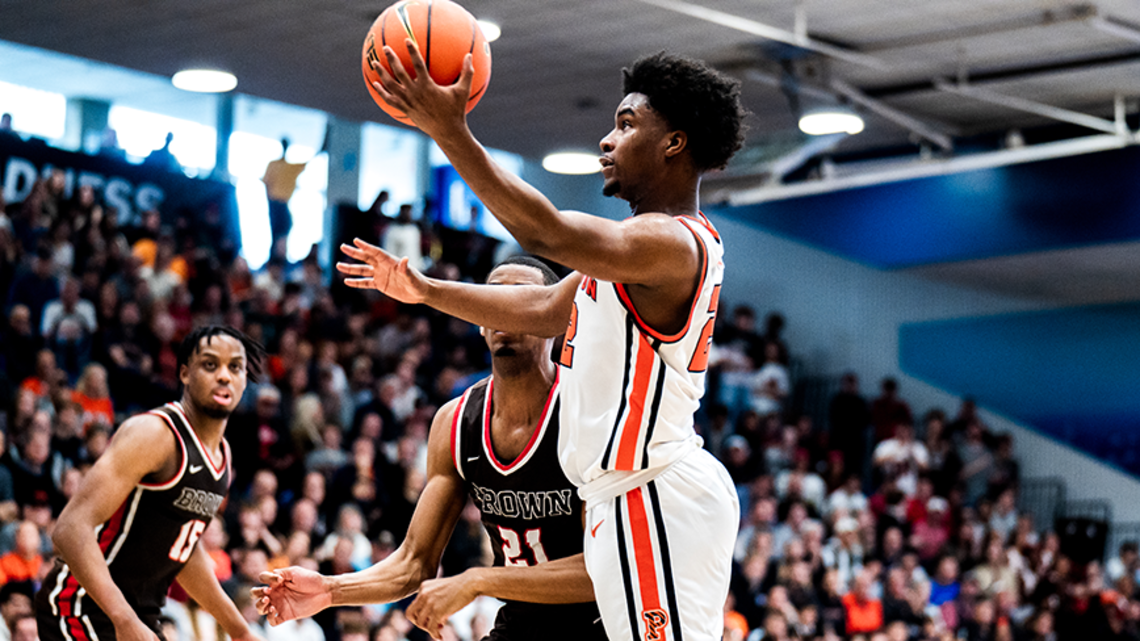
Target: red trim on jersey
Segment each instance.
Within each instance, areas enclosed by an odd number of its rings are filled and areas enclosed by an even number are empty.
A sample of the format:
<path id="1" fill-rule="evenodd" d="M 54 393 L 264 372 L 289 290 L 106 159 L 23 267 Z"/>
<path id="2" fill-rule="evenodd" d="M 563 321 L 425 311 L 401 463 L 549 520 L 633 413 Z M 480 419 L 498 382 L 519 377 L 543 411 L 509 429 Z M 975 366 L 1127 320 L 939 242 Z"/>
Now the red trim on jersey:
<path id="1" fill-rule="evenodd" d="M 133 496 L 134 492 L 124 501 L 105 525 L 99 535 L 98 543 L 101 551 L 105 555 L 113 542 L 121 532 L 123 522 L 128 506 Z"/>
<path id="2" fill-rule="evenodd" d="M 188 452 L 184 440 L 176 426 L 167 414 L 156 410 L 153 410 L 147 413 L 159 416 L 168 425 L 175 435 L 181 450 L 181 464 L 177 473 L 168 481 L 164 483 L 148 483 L 140 481 L 138 485 L 151 490 L 163 490 L 170 489 L 182 479 L 188 465 Z"/>
<path id="3" fill-rule="evenodd" d="M 484 445 L 489 459 L 493 466 L 501 472 L 510 472 L 527 460 L 529 454 L 533 450 L 544 431 L 544 427 L 547 423 L 559 383 L 560 377 L 560 368 L 556 368 L 554 381 L 549 392 L 538 423 L 527 444 L 517 457 L 508 464 L 503 464 L 497 459 L 491 438 L 491 426 L 493 387 L 494 379 L 489 380 L 487 387 L 483 427 Z"/>
<path id="4" fill-rule="evenodd" d="M 683 217 L 677 216 L 677 220 L 683 224 L 694 236 L 698 243 L 698 247 L 701 253 L 701 261 L 700 278 L 691 303 L 686 321 L 682 329 L 676 333 L 669 335 L 662 334 L 645 323 L 638 313 L 623 284 L 619 283 L 613 283 L 621 303 L 633 317 L 640 330 L 663 343 L 671 343 L 682 339 L 687 333 L 696 314 L 696 308 L 702 292 L 708 270 L 708 250 L 703 240 L 697 232 L 690 227 L 688 222 Z"/>
<path id="5" fill-rule="evenodd" d="M 631 388 L 628 399 L 628 409 L 620 430 L 620 438 L 616 461 L 613 469 L 630 471 L 634 469 L 634 461 L 641 432 L 641 425 L 649 389 L 649 383 L 656 358 L 656 353 L 650 346 L 643 333 L 638 332 L 638 348 Z"/>
<path id="6" fill-rule="evenodd" d="M 71 635 L 74 641 L 91 641 L 89 636 L 81 620 L 77 617 L 73 616 L 69 616 L 67 619 L 67 624 Z"/>
<path id="7" fill-rule="evenodd" d="M 453 417 L 450 434 L 450 448 L 452 459 L 457 471 L 463 476 L 458 449 L 458 444 L 460 421 L 468 400 L 471 388 L 468 388 L 463 394 L 460 401 L 455 410 Z"/>
<path id="8" fill-rule="evenodd" d="M 660 609 L 660 605 L 654 549 L 649 527 L 647 514 L 640 486 L 627 493 L 628 516 L 637 572 L 642 611 Z"/>
<path id="9" fill-rule="evenodd" d="M 226 468 L 227 462 L 227 458 L 225 448 L 222 448 L 222 460 L 218 463 L 214 462 L 210 449 L 205 446 L 202 442 L 180 403 L 170 403 L 168 405 L 177 411 L 183 418 L 189 427 L 189 431 L 208 464 L 209 464 L 216 479 L 220 477 Z"/>
<path id="10" fill-rule="evenodd" d="M 74 575 L 70 573 L 65 580 L 65 586 L 57 598 L 57 605 L 61 617 L 68 617 L 72 616 L 74 608 L 73 598 L 80 588 L 80 586 Z"/>
<path id="11" fill-rule="evenodd" d="M 704 226 L 717 241 L 722 242 L 719 234 L 707 217 L 701 212 L 699 210 L 696 217 L 684 215 L 678 216 L 678 218 L 688 218 L 696 221 Z"/>

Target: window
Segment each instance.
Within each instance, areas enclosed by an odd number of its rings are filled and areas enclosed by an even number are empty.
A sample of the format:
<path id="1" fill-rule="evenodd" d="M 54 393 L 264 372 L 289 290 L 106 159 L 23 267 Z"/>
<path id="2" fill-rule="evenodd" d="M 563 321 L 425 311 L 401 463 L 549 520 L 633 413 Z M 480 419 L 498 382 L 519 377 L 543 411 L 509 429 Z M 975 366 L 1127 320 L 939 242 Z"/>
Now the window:
<path id="1" fill-rule="evenodd" d="M 108 125 L 116 131 L 119 145 L 132 160 L 144 160 L 152 151 L 163 147 L 167 133 L 174 135 L 169 149 L 190 176 L 203 176 L 215 167 L 216 161 L 216 128 L 197 122 L 113 104 L 108 115 Z"/>
<path id="2" fill-rule="evenodd" d="M 12 126 L 18 133 L 43 138 L 52 142 L 64 136 L 67 109 L 65 95 L 35 89 L 0 81 L 0 113 L 10 113 L 12 117 Z"/>

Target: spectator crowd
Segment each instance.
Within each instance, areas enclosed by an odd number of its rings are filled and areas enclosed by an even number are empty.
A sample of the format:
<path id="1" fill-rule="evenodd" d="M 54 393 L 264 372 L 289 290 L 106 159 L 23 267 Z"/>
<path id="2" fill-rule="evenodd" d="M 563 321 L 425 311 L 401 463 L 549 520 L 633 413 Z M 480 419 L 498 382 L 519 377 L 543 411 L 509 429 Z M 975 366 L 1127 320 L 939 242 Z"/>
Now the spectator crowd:
<path id="1" fill-rule="evenodd" d="M 309 620 L 267 628 L 252 605 L 248 591 L 263 570 L 298 565 L 333 574 L 362 570 L 399 546 L 425 481 L 427 432 L 436 408 L 488 372 L 489 356 L 477 328 L 421 307 L 405 307 L 377 293 L 345 288 L 313 254 L 292 265 L 279 252 L 255 272 L 223 237 L 219 210 L 143 213 L 136 224 L 124 225 L 89 186 L 68 190 L 65 174 L 56 170 L 37 182 L 23 203 L 0 203 L 0 292 L 5 302 L 0 347 L 0 601 L 0 639 L 35 640 L 30 598 L 51 565 L 51 525 L 124 417 L 177 398 L 176 346 L 192 326 L 211 323 L 237 327 L 268 347 L 263 377 L 250 385 L 226 432 L 233 451 L 234 483 L 222 513 L 200 539 L 224 586 L 267 641 L 382 641 L 425 638 L 403 616 L 405 604 L 329 610 Z M 743 506 L 731 590 L 724 610 L 727 641 L 804 639 L 1038 641 L 1077 639 L 1139 639 L 1138 558 L 1134 544 L 1104 566 L 1067 557 L 1052 526 L 1018 510 L 1019 472 L 1009 436 L 992 433 L 968 400 L 952 415 L 934 408 L 916 418 L 895 380 L 885 379 L 877 398 L 864 397 L 856 373 L 845 373 L 824 416 L 796 412 L 792 400 L 798 373 L 783 334 L 786 319 L 773 312 L 758 331 L 755 310 L 742 304 L 721 320 L 714 337 L 708 392 L 697 422 L 707 447 L 726 464 Z M 390 219 L 381 199 L 355 223 L 382 239 L 388 230 L 436 277 L 482 281 L 493 264 L 497 242 L 475 234 L 414 223 L 410 208 Z M 441 571 L 448 576 L 491 560 L 478 512 L 469 504 L 444 555 Z M 217 641 L 223 633 L 176 585 L 167 612 L 166 641 Z M 493 620 L 494 604 L 481 599 L 453 619 L 445 634 L 454 639 L 481 639 Z"/>

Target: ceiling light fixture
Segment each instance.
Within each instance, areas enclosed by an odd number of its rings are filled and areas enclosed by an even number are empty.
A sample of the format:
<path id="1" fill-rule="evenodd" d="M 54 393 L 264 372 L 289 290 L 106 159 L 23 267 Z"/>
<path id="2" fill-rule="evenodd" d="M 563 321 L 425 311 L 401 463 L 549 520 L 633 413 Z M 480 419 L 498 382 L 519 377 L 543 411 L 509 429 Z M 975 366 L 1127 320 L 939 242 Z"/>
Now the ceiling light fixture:
<path id="1" fill-rule="evenodd" d="M 585 175 L 595 173 L 602 169 L 597 155 L 581 152 L 560 152 L 547 155 L 542 162 L 543 168 L 552 173 L 571 175 Z"/>
<path id="2" fill-rule="evenodd" d="M 861 132 L 864 128 L 864 121 L 860 116 L 849 109 L 842 107 L 838 107 L 810 111 L 801 117 L 798 124 L 801 131 L 810 135 L 823 135 L 845 133 L 853 135 Z"/>
<path id="3" fill-rule="evenodd" d="M 476 20 L 483 33 L 487 42 L 494 42 L 501 36 L 501 28 L 495 23 L 485 20 Z"/>
<path id="4" fill-rule="evenodd" d="M 187 69 L 176 73 L 172 78 L 172 84 L 177 88 L 188 91 L 203 93 L 223 93 L 233 90 L 237 85 L 237 79 L 232 73 L 213 69 Z"/>

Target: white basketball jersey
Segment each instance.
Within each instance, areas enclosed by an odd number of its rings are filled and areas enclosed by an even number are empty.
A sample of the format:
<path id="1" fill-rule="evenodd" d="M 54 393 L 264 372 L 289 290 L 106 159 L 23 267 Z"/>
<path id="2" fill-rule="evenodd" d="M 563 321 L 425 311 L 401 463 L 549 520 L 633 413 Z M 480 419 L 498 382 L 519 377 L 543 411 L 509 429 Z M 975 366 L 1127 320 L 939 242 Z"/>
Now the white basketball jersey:
<path id="1" fill-rule="evenodd" d="M 560 459 L 566 476 L 581 488 L 611 471 L 630 472 L 665 467 L 701 443 L 693 428 L 693 415 L 704 392 L 708 354 L 724 271 L 723 248 L 718 234 L 703 213 L 699 217 L 679 216 L 675 218 L 695 235 L 701 254 L 700 281 L 683 330 L 668 337 L 648 327 L 638 316 L 623 285 L 584 277 L 576 296 L 560 360 L 562 385 Z"/>

